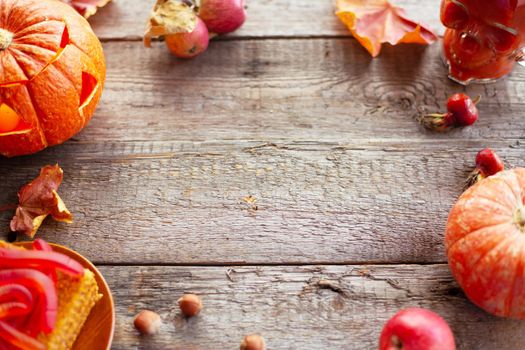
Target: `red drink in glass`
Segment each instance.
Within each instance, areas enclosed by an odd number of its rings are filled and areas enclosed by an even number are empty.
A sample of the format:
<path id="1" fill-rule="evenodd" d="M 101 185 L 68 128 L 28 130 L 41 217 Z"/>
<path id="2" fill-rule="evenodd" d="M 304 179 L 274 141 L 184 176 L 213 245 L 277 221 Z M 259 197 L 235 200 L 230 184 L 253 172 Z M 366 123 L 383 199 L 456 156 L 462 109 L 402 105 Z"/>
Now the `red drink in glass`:
<path id="1" fill-rule="evenodd" d="M 444 39 L 444 52 L 449 68 L 449 74 L 450 78 L 465 85 L 471 82 L 486 82 L 493 81 L 510 73 L 517 62 L 523 58 L 523 49 L 525 45 L 525 0 L 443 0 L 441 6 L 441 21 L 447 28 Z"/>

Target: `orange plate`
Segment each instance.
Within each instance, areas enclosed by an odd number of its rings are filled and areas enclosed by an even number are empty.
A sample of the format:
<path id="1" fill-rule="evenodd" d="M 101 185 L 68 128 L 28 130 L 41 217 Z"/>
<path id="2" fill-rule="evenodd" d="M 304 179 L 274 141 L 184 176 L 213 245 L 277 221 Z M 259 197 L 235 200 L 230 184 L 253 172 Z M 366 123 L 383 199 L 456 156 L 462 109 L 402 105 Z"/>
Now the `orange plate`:
<path id="1" fill-rule="evenodd" d="M 91 270 L 95 275 L 99 288 L 99 292 L 104 295 L 101 300 L 95 305 L 91 312 L 73 346 L 72 350 L 91 350 L 95 349 L 100 350 L 104 349 L 109 350 L 111 346 L 115 325 L 115 309 L 114 304 L 110 290 L 102 275 L 91 262 L 81 255 L 74 251 L 62 246 L 50 243 L 54 251 L 64 254 L 74 259 L 83 265 L 87 269 Z M 20 242 L 15 244 L 28 249 L 32 249 L 32 242 Z"/>

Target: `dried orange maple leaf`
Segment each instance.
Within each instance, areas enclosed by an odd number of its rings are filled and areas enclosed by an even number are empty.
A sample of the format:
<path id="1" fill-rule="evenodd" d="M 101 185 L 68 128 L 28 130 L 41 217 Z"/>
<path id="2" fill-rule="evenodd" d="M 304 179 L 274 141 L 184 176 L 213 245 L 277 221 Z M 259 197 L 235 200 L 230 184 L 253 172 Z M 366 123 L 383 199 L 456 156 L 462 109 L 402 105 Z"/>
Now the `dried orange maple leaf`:
<path id="1" fill-rule="evenodd" d="M 72 216 L 59 196 L 57 192 L 63 178 L 63 170 L 57 165 L 53 166 L 46 166 L 42 168 L 39 176 L 34 180 L 21 188 L 18 194 L 19 200 L 19 204 L 10 225 L 12 231 L 23 233 L 33 238 L 44 220 L 49 214 L 57 221 L 72 223 Z"/>
<path id="2" fill-rule="evenodd" d="M 76 9 L 81 15 L 87 18 L 95 14 L 99 8 L 104 6 L 112 0 L 60 0 L 70 5 Z"/>
<path id="3" fill-rule="evenodd" d="M 419 24 L 407 18 L 403 9 L 394 6 L 386 0 L 337 0 L 337 9 L 336 14 L 340 19 L 348 28 L 352 34 L 368 51 L 374 58 L 380 53 L 382 43 L 389 43 L 393 45 L 404 43 L 430 44 L 436 41 L 437 37 L 435 33 Z"/>

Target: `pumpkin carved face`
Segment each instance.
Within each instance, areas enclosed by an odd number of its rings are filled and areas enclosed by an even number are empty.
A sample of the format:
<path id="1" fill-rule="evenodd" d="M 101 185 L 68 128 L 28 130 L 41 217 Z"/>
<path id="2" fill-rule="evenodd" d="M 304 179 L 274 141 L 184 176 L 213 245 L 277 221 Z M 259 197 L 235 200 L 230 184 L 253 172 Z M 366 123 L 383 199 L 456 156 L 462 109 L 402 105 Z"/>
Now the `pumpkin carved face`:
<path id="1" fill-rule="evenodd" d="M 101 95 L 105 78 L 105 63 L 101 45 L 87 21 L 68 5 L 55 0 L 1 0 L 0 8 L 0 154 L 9 157 L 37 152 L 47 147 L 62 143 L 80 131 L 91 119 Z"/>
<path id="2" fill-rule="evenodd" d="M 470 300 L 485 310 L 497 316 L 525 319 L 525 169 L 519 168 L 512 170 L 504 171 L 481 181 L 466 191 L 459 199 L 450 213 L 446 231 L 446 245 L 449 263 L 452 273 Z"/>

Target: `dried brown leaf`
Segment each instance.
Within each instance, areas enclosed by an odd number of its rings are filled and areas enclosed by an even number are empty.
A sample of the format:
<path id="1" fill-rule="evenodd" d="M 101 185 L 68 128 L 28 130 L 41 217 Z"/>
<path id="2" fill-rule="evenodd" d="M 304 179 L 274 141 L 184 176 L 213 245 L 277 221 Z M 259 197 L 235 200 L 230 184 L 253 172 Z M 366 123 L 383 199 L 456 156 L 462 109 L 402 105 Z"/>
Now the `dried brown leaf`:
<path id="1" fill-rule="evenodd" d="M 23 233 L 31 237 L 35 235 L 45 218 L 50 215 L 57 221 L 71 223 L 73 218 L 71 214 L 60 197 L 57 192 L 63 178 L 63 170 L 57 165 L 53 166 L 46 166 L 42 168 L 39 176 L 34 180 L 21 188 L 18 194 L 19 202 L 15 215 L 11 221 L 11 230 L 16 232 Z"/>

